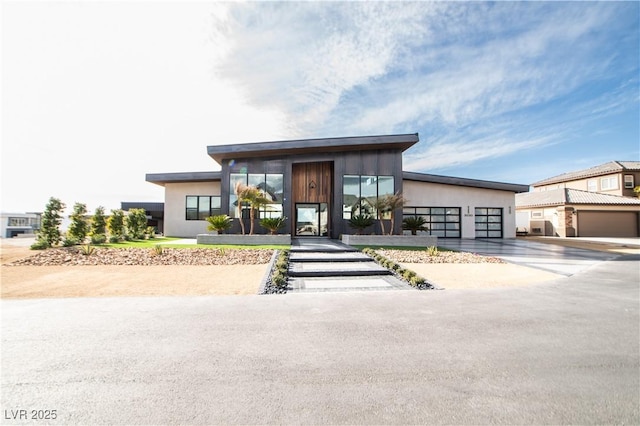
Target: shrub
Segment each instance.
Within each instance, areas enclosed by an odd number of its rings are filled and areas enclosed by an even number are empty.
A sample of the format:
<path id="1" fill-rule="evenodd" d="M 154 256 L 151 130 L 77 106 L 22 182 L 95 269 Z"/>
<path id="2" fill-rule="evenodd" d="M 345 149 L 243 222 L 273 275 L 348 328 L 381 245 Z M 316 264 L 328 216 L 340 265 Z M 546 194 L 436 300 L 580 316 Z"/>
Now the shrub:
<path id="1" fill-rule="evenodd" d="M 127 234 L 129 235 L 134 239 L 142 239 L 144 236 L 144 231 L 146 228 L 147 221 L 145 209 L 134 208 L 129 210 L 127 215 L 125 219 L 125 225 L 127 230 Z"/>
<path id="2" fill-rule="evenodd" d="M 80 249 L 80 253 L 86 256 L 89 256 L 93 254 L 95 250 L 95 247 L 89 244 L 85 244 L 87 245 L 82 245 Z"/>
<path id="3" fill-rule="evenodd" d="M 210 216 L 205 219 L 210 224 L 207 226 L 207 230 L 212 231 L 216 231 L 222 233 L 227 230 L 231 228 L 232 224 L 232 219 L 227 215 L 217 215 L 213 216 Z"/>
<path id="4" fill-rule="evenodd" d="M 145 231 L 145 237 L 148 239 L 154 239 L 155 237 L 155 227 L 149 226 L 148 226 Z"/>
<path id="5" fill-rule="evenodd" d="M 97 207 L 93 216 L 91 220 L 90 231 L 89 236 L 97 235 L 106 235 L 107 230 L 106 227 L 106 222 L 107 220 L 104 213 L 104 207 L 101 206 Z"/>
<path id="6" fill-rule="evenodd" d="M 265 228 L 269 230 L 271 234 L 276 235 L 277 231 L 285 226 L 286 221 L 286 217 L 282 216 L 283 217 L 271 218 L 264 218 L 260 220 L 260 225 Z"/>
<path id="7" fill-rule="evenodd" d="M 59 243 L 61 239 L 60 227 L 62 220 L 62 212 L 65 208 L 65 204 L 63 203 L 57 198 L 51 197 L 45 208 L 45 210 L 42 216 L 41 227 L 38 233 L 37 240 L 41 242 L 40 247 L 48 248 Z"/>
<path id="8" fill-rule="evenodd" d="M 42 240 L 36 240 L 30 247 L 31 250 L 44 250 L 50 247 L 51 246 L 44 241 Z"/>
<path id="9" fill-rule="evenodd" d="M 109 243 L 117 243 L 121 241 L 121 238 L 117 236 L 113 235 L 112 234 L 109 238 Z"/>
<path id="10" fill-rule="evenodd" d="M 63 247 L 70 247 L 78 244 L 79 243 L 77 239 L 76 239 L 72 237 L 68 236 L 63 239 L 62 244 Z"/>
<path id="11" fill-rule="evenodd" d="M 115 210 L 111 210 L 111 215 L 107 221 L 107 227 L 111 236 L 116 238 L 116 242 L 120 241 L 124 238 L 125 232 L 124 213 L 120 208 Z"/>
<path id="12" fill-rule="evenodd" d="M 164 253 L 163 248 L 164 247 L 160 244 L 156 244 L 152 249 L 152 253 L 155 255 L 160 256 Z"/>
<path id="13" fill-rule="evenodd" d="M 87 210 L 86 204 L 76 202 L 74 205 L 73 212 L 69 217 L 71 220 L 67 233 L 69 239 L 74 240 L 80 243 L 84 242 L 89 232 L 89 225 L 88 221 L 86 217 L 88 211 Z"/>
<path id="14" fill-rule="evenodd" d="M 433 256 L 434 257 L 439 255 L 439 251 L 437 247 L 435 246 L 431 246 L 427 248 L 427 252 L 429 256 Z"/>
<path id="15" fill-rule="evenodd" d="M 105 243 L 107 239 L 105 234 L 94 234 L 90 236 L 91 245 L 92 244 L 97 245 Z"/>

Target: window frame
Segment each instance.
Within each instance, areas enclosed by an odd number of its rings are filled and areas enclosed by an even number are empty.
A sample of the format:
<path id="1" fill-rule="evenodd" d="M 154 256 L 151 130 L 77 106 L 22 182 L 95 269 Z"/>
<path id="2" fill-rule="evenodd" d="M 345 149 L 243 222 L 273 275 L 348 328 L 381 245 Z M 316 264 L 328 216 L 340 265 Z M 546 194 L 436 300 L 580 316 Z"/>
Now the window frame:
<path id="1" fill-rule="evenodd" d="M 429 231 L 421 231 L 429 235 L 435 235 L 442 238 L 462 238 L 462 207 L 451 207 L 431 206 L 427 207 L 419 206 L 405 206 L 403 209 L 403 218 L 420 216 L 425 218 Z M 457 229 L 448 225 L 457 224 Z M 449 219 L 457 216 L 457 221 Z M 434 229 L 434 224 L 436 224 L 437 229 Z M 433 221 L 434 217 L 438 219 Z M 457 210 L 457 214 L 453 212 Z"/>
<path id="2" fill-rule="evenodd" d="M 619 189 L 618 183 L 619 184 L 617 176 L 607 176 L 609 177 L 604 177 L 600 178 L 600 187 L 601 191 L 610 191 Z M 614 185 L 610 187 L 609 186 L 610 183 L 613 183 Z M 605 184 L 606 181 L 606 186 Z"/>
<path id="3" fill-rule="evenodd" d="M 221 195 L 185 195 L 185 221 L 205 221 L 206 217 L 219 215 L 222 214 L 221 201 Z M 202 197 L 204 202 L 204 199 L 208 199 L 208 215 L 203 214 L 204 218 L 201 215 L 201 207 L 200 201 Z M 196 203 L 194 207 L 189 207 L 189 198 L 195 198 Z M 217 203 L 213 203 L 216 198 L 218 207 L 212 207 Z M 195 217 L 189 217 L 194 215 L 195 212 Z"/>
<path id="4" fill-rule="evenodd" d="M 388 195 L 392 195 L 396 192 L 381 192 L 381 186 L 386 187 L 390 186 L 395 189 L 395 176 L 391 175 L 371 175 L 365 174 L 361 175 L 351 174 L 344 174 L 342 177 L 342 218 L 347 221 L 354 215 L 361 215 L 365 210 L 365 214 L 369 214 L 376 220 L 389 218 L 390 214 L 380 214 L 370 200 L 377 201 L 381 196 Z M 345 184 L 348 179 L 358 182 L 357 187 L 357 194 L 345 191 Z M 363 188 L 371 184 L 370 181 L 375 181 L 375 196 L 370 191 L 366 194 L 366 198 L 363 198 Z M 345 204 L 345 194 L 356 196 L 356 201 L 358 204 L 349 205 Z M 371 213 L 366 213 L 367 209 L 371 210 Z M 362 202 L 366 200 L 366 205 Z"/>
<path id="5" fill-rule="evenodd" d="M 626 176 L 625 174 L 623 179 L 624 181 L 624 189 L 633 189 L 635 186 L 635 179 L 634 175 L 627 174 Z M 626 179 L 629 178 L 631 179 Z"/>

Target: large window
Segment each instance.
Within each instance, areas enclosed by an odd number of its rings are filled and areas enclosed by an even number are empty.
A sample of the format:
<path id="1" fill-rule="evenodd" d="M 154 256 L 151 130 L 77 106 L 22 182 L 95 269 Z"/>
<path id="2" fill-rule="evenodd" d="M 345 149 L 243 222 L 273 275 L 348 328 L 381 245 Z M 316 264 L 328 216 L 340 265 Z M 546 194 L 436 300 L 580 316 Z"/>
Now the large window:
<path id="1" fill-rule="evenodd" d="M 265 198 L 269 199 L 271 202 L 260 208 L 258 218 L 279 217 L 283 216 L 284 179 L 282 174 L 248 174 L 232 173 L 230 176 L 229 216 L 234 218 L 238 217 L 238 201 L 235 192 L 235 187 L 238 182 L 244 185 L 254 186 L 260 190 Z M 242 209 L 242 218 L 249 218 L 249 204 L 243 204 Z"/>
<path id="2" fill-rule="evenodd" d="M 349 219 L 353 216 L 366 214 L 378 218 L 378 213 L 376 209 L 377 199 L 385 195 L 394 195 L 394 176 L 348 175 L 343 175 L 343 219 Z"/>
<path id="3" fill-rule="evenodd" d="M 602 192 L 603 191 L 610 190 L 614 190 L 618 189 L 618 179 L 615 175 L 611 177 L 605 177 L 600 179 L 600 184 Z"/>
<path id="4" fill-rule="evenodd" d="M 624 178 L 624 188 L 627 189 L 633 189 L 634 187 L 634 175 L 625 175 Z"/>
<path id="5" fill-rule="evenodd" d="M 453 238 L 461 238 L 461 217 L 460 213 L 461 209 L 458 207 L 405 207 L 403 210 L 403 218 L 414 217 L 420 216 L 425 220 L 428 230 L 423 233 L 440 237 Z"/>
<path id="6" fill-rule="evenodd" d="M 221 196 L 186 196 L 186 220 L 206 220 L 207 217 L 221 214 Z"/>

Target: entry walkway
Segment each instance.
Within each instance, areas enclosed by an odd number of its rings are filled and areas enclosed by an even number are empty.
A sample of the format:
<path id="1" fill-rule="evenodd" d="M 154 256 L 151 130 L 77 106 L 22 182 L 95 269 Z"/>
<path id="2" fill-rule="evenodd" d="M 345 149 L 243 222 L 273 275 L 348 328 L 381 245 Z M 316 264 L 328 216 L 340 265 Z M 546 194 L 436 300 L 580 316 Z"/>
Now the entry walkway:
<path id="1" fill-rule="evenodd" d="M 370 257 L 348 246 L 336 241 L 324 238 L 297 238 L 292 241 L 289 266 L 289 292 L 361 291 L 370 290 L 409 290 L 414 288 L 393 276 L 389 270 L 376 264 Z"/>

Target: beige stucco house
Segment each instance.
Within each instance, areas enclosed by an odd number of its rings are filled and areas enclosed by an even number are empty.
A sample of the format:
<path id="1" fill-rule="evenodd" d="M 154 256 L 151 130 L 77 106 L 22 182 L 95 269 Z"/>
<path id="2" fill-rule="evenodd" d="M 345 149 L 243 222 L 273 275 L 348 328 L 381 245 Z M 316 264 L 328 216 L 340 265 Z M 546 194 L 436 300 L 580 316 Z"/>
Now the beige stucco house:
<path id="1" fill-rule="evenodd" d="M 612 161 L 590 168 L 571 172 L 533 183 L 531 192 L 516 194 L 517 224 L 518 228 L 525 229 L 532 235 L 572 237 L 640 237 L 640 200 L 634 192 L 634 187 L 640 184 L 640 161 Z"/>

